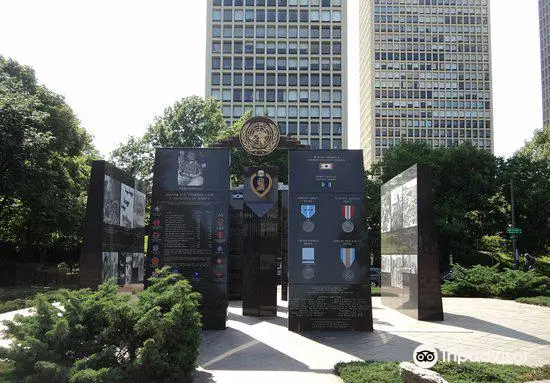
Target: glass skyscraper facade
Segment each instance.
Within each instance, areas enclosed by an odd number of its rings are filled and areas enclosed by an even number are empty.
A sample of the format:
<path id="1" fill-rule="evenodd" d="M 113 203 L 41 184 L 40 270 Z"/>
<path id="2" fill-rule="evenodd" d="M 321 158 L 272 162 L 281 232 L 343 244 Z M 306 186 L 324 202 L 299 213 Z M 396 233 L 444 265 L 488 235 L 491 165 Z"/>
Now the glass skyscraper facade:
<path id="1" fill-rule="evenodd" d="M 268 116 L 277 122 L 282 134 L 289 134 L 313 148 L 347 148 L 347 82 L 346 71 L 346 0 L 208 0 L 206 97 L 215 97 L 221 102 L 223 115 L 227 123 L 231 124 L 249 110 L 256 116 Z"/>
<path id="2" fill-rule="evenodd" d="M 401 140 L 424 141 L 431 147 L 453 147 L 467 141 L 479 148 L 493 152 L 493 136 L 489 0 L 360 0 L 360 80 L 361 146 L 366 167 L 380 159 L 390 148 Z"/>
<path id="3" fill-rule="evenodd" d="M 544 125 L 550 124 L 550 0 L 539 0 L 540 37 L 541 45 L 541 57 L 542 79 L 543 110 L 543 119 Z"/>

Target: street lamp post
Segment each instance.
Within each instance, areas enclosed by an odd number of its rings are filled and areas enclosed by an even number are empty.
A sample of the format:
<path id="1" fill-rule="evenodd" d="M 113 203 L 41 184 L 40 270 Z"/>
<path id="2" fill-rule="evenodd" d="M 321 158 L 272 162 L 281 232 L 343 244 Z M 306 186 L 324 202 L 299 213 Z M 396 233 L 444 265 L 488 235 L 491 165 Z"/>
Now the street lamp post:
<path id="1" fill-rule="evenodd" d="M 512 228 L 516 228 L 515 221 L 515 207 L 514 194 L 513 179 L 512 177 L 510 181 L 511 201 L 511 212 Z M 517 246 L 517 235 L 515 234 L 513 235 L 512 236 L 513 247 L 514 261 L 514 269 L 517 270 L 519 269 L 519 252 Z"/>

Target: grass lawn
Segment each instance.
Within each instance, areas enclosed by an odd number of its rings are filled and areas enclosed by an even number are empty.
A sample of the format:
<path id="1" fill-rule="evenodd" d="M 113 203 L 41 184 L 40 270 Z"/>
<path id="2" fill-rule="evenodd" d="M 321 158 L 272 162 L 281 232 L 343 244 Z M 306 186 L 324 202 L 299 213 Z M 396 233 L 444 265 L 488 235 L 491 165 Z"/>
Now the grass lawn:
<path id="1" fill-rule="evenodd" d="M 535 305 L 550 307 L 550 296 L 537 296 L 539 297 L 521 298 L 516 299 L 516 302 Z"/>
<path id="2" fill-rule="evenodd" d="M 542 367 L 535 367 L 508 365 L 499 365 L 487 363 L 474 363 L 470 362 L 462 363 L 439 362 L 432 370 L 441 374 L 448 382 L 455 383 L 518 383 L 546 379 L 550 379 L 550 365 Z M 402 383 L 399 371 L 399 362 L 354 362 L 350 363 L 340 363 L 335 366 L 336 371 L 345 383 Z"/>

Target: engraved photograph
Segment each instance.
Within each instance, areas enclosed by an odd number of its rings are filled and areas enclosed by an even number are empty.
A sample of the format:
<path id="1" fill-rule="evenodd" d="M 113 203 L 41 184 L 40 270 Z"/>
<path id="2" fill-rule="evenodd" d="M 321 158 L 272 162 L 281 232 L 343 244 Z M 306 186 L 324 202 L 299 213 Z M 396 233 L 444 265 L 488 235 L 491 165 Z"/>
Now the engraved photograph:
<path id="1" fill-rule="evenodd" d="M 402 193 L 402 187 L 400 186 L 395 188 L 391 192 L 391 224 L 390 222 L 391 230 L 392 231 L 403 228 L 403 216 Z"/>
<path id="2" fill-rule="evenodd" d="M 121 190 L 121 182 L 107 175 L 105 175 L 104 182 L 104 205 L 103 203 L 104 214 L 103 215 L 104 223 L 109 224 L 120 226 L 120 212 Z"/>
<path id="3" fill-rule="evenodd" d="M 381 212 L 381 232 L 386 233 L 390 232 L 391 228 L 391 193 L 386 193 L 382 195 Z"/>
<path id="4" fill-rule="evenodd" d="M 417 226 L 417 179 L 415 178 L 408 182 L 403 185 L 403 228 L 413 227 Z"/>
<path id="5" fill-rule="evenodd" d="M 134 190 L 135 194 L 134 199 L 134 212 L 133 227 L 138 228 L 144 227 L 145 225 L 146 198 L 146 195 L 138 190 Z"/>
<path id="6" fill-rule="evenodd" d="M 180 151 L 178 159 L 178 184 L 180 188 L 191 187 L 201 187 L 204 183 L 204 170 L 206 167 L 206 162 L 201 161 L 198 154 L 194 151 Z"/>
<path id="7" fill-rule="evenodd" d="M 121 191 L 120 214 L 120 226 L 129 228 L 133 228 L 134 218 L 134 189 L 124 184 L 121 184 Z"/>
<path id="8" fill-rule="evenodd" d="M 110 279 L 114 279 L 115 284 L 117 282 L 118 260 L 118 252 L 103 252 L 102 255 L 102 279 L 101 277 L 102 282 L 106 282 L 110 280 Z"/>

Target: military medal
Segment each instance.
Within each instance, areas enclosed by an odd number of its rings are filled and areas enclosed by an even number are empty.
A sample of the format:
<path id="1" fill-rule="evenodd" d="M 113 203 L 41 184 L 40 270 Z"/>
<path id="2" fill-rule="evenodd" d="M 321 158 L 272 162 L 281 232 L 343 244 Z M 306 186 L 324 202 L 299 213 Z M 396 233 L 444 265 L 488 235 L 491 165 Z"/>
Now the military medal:
<path id="1" fill-rule="evenodd" d="M 307 220 L 303 222 L 302 227 L 304 231 L 304 232 L 308 233 L 312 232 L 315 228 L 315 227 L 314 223 L 309 219 L 314 216 L 316 212 L 316 206 L 314 205 L 301 205 L 301 213 L 306 219 Z"/>
<path id="2" fill-rule="evenodd" d="M 309 265 L 308 265 L 303 269 L 302 274 L 303 278 L 307 280 L 309 280 L 313 278 L 315 274 L 315 272 L 313 268 Z"/>
<path id="3" fill-rule="evenodd" d="M 350 268 L 353 264 L 356 258 L 355 253 L 355 248 L 341 248 L 340 257 L 342 262 L 346 268 L 342 273 L 343 279 L 349 282 L 354 279 L 354 272 Z"/>
<path id="4" fill-rule="evenodd" d="M 342 214 L 345 218 L 346 219 L 342 224 L 342 230 L 346 233 L 350 233 L 354 230 L 355 226 L 353 221 L 351 219 L 354 217 L 355 213 L 355 206 L 353 205 L 343 205 L 342 208 Z"/>

